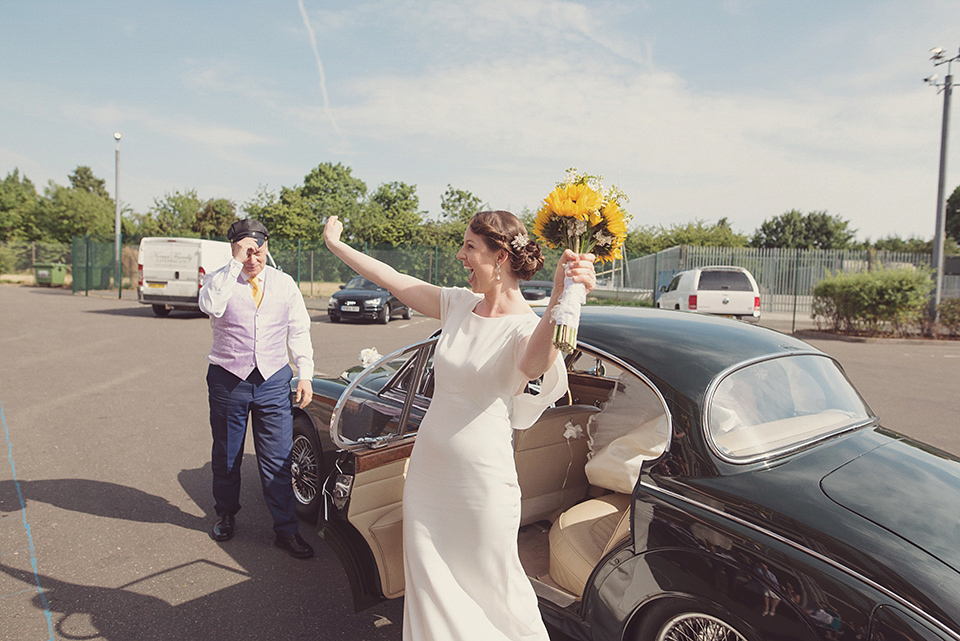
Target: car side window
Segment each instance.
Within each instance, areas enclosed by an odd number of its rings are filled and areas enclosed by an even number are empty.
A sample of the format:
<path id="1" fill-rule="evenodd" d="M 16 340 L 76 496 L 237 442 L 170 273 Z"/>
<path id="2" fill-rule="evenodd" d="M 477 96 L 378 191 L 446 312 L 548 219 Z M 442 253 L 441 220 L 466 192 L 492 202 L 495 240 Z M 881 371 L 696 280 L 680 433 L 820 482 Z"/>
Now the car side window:
<path id="1" fill-rule="evenodd" d="M 802 354 L 768 359 L 752 363 L 723 375 L 708 398 L 707 427 L 711 442 L 720 455 L 733 461 L 748 461 L 776 454 L 849 427 L 862 424 L 873 419 L 868 408 L 834 361 L 825 356 Z"/>
<path id="2" fill-rule="evenodd" d="M 671 281 L 668 286 L 666 291 L 670 292 L 671 291 L 675 291 L 678 287 L 681 279 L 681 275 L 676 275 Z"/>
<path id="3" fill-rule="evenodd" d="M 337 402 L 332 420 L 331 436 L 338 446 L 347 449 L 384 446 L 393 441 L 403 439 L 415 433 L 429 405 L 433 387 L 432 365 L 435 340 L 429 340 L 388 356 L 356 377 Z"/>

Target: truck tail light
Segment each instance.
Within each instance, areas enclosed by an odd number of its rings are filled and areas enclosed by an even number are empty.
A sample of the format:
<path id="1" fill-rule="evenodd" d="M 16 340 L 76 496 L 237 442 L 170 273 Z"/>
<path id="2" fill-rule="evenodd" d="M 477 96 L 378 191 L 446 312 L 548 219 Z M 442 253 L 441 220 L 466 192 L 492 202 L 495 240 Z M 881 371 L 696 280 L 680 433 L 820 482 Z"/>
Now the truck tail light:
<path id="1" fill-rule="evenodd" d="M 142 287 L 143 285 L 143 266 L 142 264 L 138 264 L 138 286 Z"/>
<path id="2" fill-rule="evenodd" d="M 760 298 L 759 296 L 755 296 L 754 301 L 754 311 L 760 311 Z"/>
<path id="3" fill-rule="evenodd" d="M 204 269 L 201 265 L 198 269 L 198 289 L 202 288 L 204 276 L 205 276 L 205 271 Z"/>
<path id="4" fill-rule="evenodd" d="M 697 295 L 689 295 L 688 300 L 688 310 L 693 311 L 697 310 Z"/>

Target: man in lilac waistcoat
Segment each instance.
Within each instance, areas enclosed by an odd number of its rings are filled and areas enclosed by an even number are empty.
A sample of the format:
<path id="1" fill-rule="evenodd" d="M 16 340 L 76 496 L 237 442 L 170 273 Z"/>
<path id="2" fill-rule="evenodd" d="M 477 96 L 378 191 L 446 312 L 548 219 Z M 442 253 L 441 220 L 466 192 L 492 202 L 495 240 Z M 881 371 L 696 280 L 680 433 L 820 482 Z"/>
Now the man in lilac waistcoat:
<path id="1" fill-rule="evenodd" d="M 310 558 L 314 549 L 299 536 L 291 479 L 291 462 L 293 413 L 290 385 L 293 373 L 289 364 L 288 347 L 299 373 L 295 400 L 301 409 L 311 402 L 314 363 L 310 331 L 311 322 L 298 286 L 289 275 L 266 265 L 268 231 L 260 221 L 248 219 L 235 222 L 228 231 L 234 258 L 222 268 L 205 277 L 199 299 L 200 309 L 210 317 L 213 333 L 207 377 L 213 445 L 212 450 L 213 491 L 217 519 L 211 534 L 217 542 L 233 538 L 240 496 L 241 466 L 249 414 L 264 496 L 274 522 L 275 544 L 297 558 Z"/>

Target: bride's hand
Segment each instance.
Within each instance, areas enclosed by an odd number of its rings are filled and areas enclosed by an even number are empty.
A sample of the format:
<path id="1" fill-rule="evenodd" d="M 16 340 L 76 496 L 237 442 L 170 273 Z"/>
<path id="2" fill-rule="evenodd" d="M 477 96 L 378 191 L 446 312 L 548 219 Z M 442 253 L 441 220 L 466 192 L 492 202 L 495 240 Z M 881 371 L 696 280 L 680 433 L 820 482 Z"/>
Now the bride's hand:
<path id="1" fill-rule="evenodd" d="M 335 214 L 328 217 L 324 227 L 323 235 L 325 243 L 328 247 L 333 243 L 339 242 L 343 231 L 343 225 Z"/>
<path id="2" fill-rule="evenodd" d="M 588 292 L 596 287 L 595 255 L 591 253 L 575 254 L 571 249 L 566 249 L 558 261 L 554 281 L 554 289 L 558 292 L 562 292 L 564 284 L 564 276 L 570 276 L 576 282 L 582 283 Z"/>

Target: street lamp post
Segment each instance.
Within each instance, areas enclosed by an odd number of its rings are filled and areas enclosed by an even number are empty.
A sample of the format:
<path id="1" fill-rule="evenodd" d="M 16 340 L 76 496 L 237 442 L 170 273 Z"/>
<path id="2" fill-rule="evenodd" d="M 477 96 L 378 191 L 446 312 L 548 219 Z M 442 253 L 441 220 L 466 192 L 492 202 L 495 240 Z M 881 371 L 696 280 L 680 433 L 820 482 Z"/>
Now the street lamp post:
<path id="1" fill-rule="evenodd" d="M 122 298 L 122 275 L 121 252 L 121 222 L 120 213 L 119 180 L 120 144 L 121 134 L 118 132 L 113 135 L 116 141 L 115 160 L 115 252 L 116 274 L 116 280 L 118 288 L 118 299 Z"/>
<path id="2" fill-rule="evenodd" d="M 945 206 L 947 151 L 949 130 L 950 102 L 953 84 L 952 80 L 952 62 L 960 60 L 960 54 L 946 59 L 944 49 L 938 47 L 930 50 L 935 67 L 947 63 L 947 74 L 942 84 L 937 82 L 937 74 L 932 75 L 925 79 L 928 84 L 943 88 L 944 97 L 942 121 L 938 190 L 935 233 L 932 256 L 932 266 L 935 271 L 935 282 L 934 295 L 931 301 L 930 310 L 931 319 L 935 323 L 938 319 L 938 308 L 941 300 L 944 265 L 945 222 Z"/>

